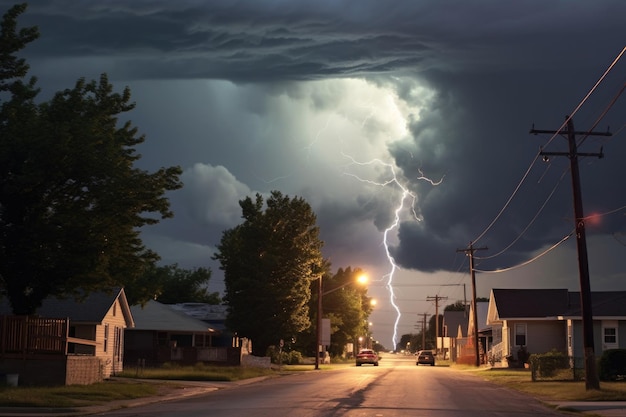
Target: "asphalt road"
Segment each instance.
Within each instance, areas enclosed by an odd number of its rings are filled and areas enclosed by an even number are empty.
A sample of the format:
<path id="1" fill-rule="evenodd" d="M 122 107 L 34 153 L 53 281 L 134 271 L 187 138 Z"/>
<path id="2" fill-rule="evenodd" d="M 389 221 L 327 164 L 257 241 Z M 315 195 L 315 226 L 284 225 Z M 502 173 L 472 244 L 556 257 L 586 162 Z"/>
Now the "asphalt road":
<path id="1" fill-rule="evenodd" d="M 563 415 L 524 395 L 484 381 L 472 375 L 444 367 L 416 366 L 413 357 L 400 357 L 391 355 L 383 358 L 378 367 L 366 365 L 359 367 L 353 366 L 330 371 L 314 371 L 270 379 L 231 389 L 222 389 L 202 395 L 175 401 L 170 401 L 97 414 L 101 416 L 134 417 L 239 417 L 243 416 L 262 417 L 290 416 L 305 417 L 363 417 L 367 416 L 378 417 L 474 417 L 497 416 L 530 417 L 559 416 Z"/>

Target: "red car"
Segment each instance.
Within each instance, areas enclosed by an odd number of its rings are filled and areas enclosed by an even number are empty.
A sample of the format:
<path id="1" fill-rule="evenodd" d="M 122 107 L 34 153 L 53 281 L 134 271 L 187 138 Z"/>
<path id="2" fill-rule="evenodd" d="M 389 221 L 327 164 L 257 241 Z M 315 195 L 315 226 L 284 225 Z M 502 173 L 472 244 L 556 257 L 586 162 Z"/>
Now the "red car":
<path id="1" fill-rule="evenodd" d="M 356 366 L 360 366 L 363 364 L 371 364 L 375 366 L 378 366 L 379 357 L 377 353 L 371 349 L 361 349 L 356 356 Z"/>

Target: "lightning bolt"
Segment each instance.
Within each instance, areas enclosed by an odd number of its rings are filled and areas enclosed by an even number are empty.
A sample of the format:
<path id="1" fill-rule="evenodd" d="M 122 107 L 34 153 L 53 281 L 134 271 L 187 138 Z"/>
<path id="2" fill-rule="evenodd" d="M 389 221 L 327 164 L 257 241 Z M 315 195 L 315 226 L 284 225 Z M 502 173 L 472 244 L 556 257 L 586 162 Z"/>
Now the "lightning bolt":
<path id="1" fill-rule="evenodd" d="M 383 234 L 383 244 L 385 249 L 385 253 L 389 262 L 390 270 L 383 278 L 385 281 L 385 286 L 388 290 L 391 304 L 396 313 L 392 339 L 393 349 L 396 349 L 398 337 L 398 327 L 402 314 L 400 308 L 395 302 L 396 298 L 393 285 L 394 275 L 399 268 L 389 249 L 389 236 L 391 232 L 398 229 L 401 219 L 401 214 L 404 210 L 407 199 L 411 200 L 410 209 L 413 218 L 417 221 L 423 220 L 417 213 L 415 209 L 417 202 L 417 195 L 409 190 L 403 183 L 399 181 L 395 170 L 395 166 L 376 158 L 366 162 L 358 162 L 352 157 L 341 152 L 343 156 L 351 161 L 351 164 L 364 166 L 377 164 L 386 168 L 390 173 L 390 178 L 382 182 L 362 178 L 355 174 L 348 172 L 343 173 L 360 181 L 377 186 L 384 187 L 391 185 L 397 186 L 401 191 L 394 214 L 394 219 L 389 227 L 386 228 Z M 420 175 L 415 179 L 426 181 L 434 186 L 438 185 L 443 181 L 443 177 L 438 182 L 427 178 L 420 169 L 419 171 Z"/>

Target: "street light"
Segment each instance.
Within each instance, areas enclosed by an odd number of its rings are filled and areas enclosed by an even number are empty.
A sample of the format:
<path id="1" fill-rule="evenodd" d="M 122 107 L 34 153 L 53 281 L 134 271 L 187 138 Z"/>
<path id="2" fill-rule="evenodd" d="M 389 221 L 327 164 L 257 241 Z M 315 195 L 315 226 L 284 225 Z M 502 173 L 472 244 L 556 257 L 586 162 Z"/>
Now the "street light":
<path id="1" fill-rule="evenodd" d="M 316 346 L 315 369 L 318 370 L 319 368 L 319 359 L 320 353 L 319 351 L 321 343 L 321 334 L 322 312 L 322 298 L 323 296 L 338 290 L 347 286 L 353 283 L 351 280 L 337 287 L 323 293 L 322 282 L 322 276 L 319 277 L 318 284 L 318 299 L 317 312 L 316 335 Z M 364 285 L 368 281 L 368 277 L 364 274 L 360 274 L 356 281 L 360 284 Z"/>

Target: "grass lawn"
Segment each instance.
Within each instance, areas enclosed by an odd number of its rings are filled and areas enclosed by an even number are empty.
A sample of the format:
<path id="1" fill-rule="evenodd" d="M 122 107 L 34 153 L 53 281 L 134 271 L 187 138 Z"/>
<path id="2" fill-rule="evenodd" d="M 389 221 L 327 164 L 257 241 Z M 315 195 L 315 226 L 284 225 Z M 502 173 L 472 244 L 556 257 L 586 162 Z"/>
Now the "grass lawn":
<path id="1" fill-rule="evenodd" d="M 182 388 L 175 383 L 182 380 L 199 381 L 234 381 L 262 376 L 277 376 L 281 372 L 269 369 L 234 367 L 217 367 L 200 365 L 185 367 L 165 367 L 138 371 L 132 370 L 126 371 L 117 376 L 122 377 L 96 384 L 49 387 L 19 387 L 0 386 L 0 407 L 50 407 L 57 408 L 96 405 L 117 400 L 124 400 L 161 395 L 166 392 Z M 140 379 L 153 379 L 172 381 L 160 383 L 144 383 Z"/>
<path id="2" fill-rule="evenodd" d="M 52 387 L 0 387 L 0 407 L 52 407 L 56 408 L 85 406 L 101 404 L 110 401 L 132 399 L 158 395 L 160 387 L 153 384 L 140 383 L 129 381 L 114 382 L 108 381 L 90 385 L 79 385 Z"/>
<path id="3" fill-rule="evenodd" d="M 496 368 L 492 369 L 476 368 L 470 369 L 469 367 L 455 366 L 456 368 L 474 373 L 477 376 L 482 378 L 531 395 L 542 400 L 564 401 L 626 401 L 626 382 L 600 382 L 600 390 L 585 390 L 585 381 L 542 381 L 532 382 L 530 370 L 524 369 L 500 369 Z"/>
<path id="4" fill-rule="evenodd" d="M 212 366 L 200 364 L 194 366 L 163 366 L 158 368 L 132 369 L 128 369 L 116 376 L 132 378 L 168 380 L 207 381 L 234 381 L 264 376 L 272 376 L 277 375 L 277 371 L 272 369 L 261 368 L 226 366 Z"/>

